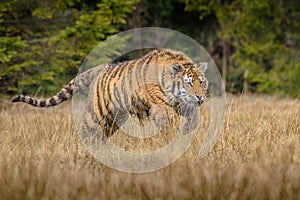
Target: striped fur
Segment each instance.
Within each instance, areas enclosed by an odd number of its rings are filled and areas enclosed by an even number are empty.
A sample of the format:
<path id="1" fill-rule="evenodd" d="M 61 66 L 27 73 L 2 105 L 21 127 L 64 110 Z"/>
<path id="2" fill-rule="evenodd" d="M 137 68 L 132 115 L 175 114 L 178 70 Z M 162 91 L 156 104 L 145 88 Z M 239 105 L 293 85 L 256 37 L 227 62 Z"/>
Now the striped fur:
<path id="1" fill-rule="evenodd" d="M 138 59 L 105 66 L 105 70 L 100 72 L 103 66 L 98 66 L 80 74 L 76 78 L 72 80 L 58 93 L 54 96 L 48 99 L 40 100 L 26 96 L 20 95 L 13 98 L 11 102 L 16 102 L 21 101 L 37 107 L 45 107 L 54 106 L 66 100 L 83 88 L 89 88 L 88 100 L 86 107 L 85 115 L 82 121 L 83 125 L 83 133 L 84 137 L 91 134 L 100 125 L 105 137 L 112 135 L 126 121 L 129 116 L 136 116 L 143 123 L 144 120 L 152 120 L 160 127 L 165 127 L 169 121 L 171 113 L 175 113 L 184 116 L 187 120 L 184 127 L 188 129 L 192 127 L 197 123 L 198 115 L 195 111 L 205 100 L 208 82 L 204 74 L 208 63 L 194 63 L 186 55 L 181 52 L 165 49 L 161 49 L 152 51 Z"/>

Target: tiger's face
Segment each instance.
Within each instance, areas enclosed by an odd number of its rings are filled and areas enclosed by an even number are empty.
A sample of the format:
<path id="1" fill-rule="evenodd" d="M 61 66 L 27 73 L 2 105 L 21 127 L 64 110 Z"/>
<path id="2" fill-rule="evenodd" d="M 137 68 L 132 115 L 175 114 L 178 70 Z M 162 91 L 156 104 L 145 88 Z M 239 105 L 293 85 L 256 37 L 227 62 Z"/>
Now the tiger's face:
<path id="1" fill-rule="evenodd" d="M 204 103 L 206 99 L 206 97 L 208 86 L 208 81 L 205 76 L 205 72 L 207 68 L 207 63 L 201 63 L 195 64 L 188 66 L 184 66 L 180 64 L 176 64 L 172 66 L 171 70 L 171 74 L 173 79 L 172 94 L 173 92 L 174 97 L 179 104 L 190 105 L 200 105 Z"/>

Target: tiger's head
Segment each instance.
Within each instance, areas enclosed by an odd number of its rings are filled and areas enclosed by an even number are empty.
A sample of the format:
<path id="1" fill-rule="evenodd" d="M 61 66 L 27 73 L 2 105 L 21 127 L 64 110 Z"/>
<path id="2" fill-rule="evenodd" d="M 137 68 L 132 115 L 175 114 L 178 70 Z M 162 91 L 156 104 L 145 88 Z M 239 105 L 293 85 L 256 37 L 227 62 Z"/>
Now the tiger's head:
<path id="1" fill-rule="evenodd" d="M 208 86 L 208 81 L 205 76 L 205 74 L 207 67 L 206 61 L 201 63 L 194 64 L 188 65 L 183 66 L 182 64 L 174 64 L 170 69 L 171 74 L 172 78 L 172 86 L 171 88 L 172 92 L 173 100 L 181 105 L 199 105 L 199 106 L 205 102 Z"/>

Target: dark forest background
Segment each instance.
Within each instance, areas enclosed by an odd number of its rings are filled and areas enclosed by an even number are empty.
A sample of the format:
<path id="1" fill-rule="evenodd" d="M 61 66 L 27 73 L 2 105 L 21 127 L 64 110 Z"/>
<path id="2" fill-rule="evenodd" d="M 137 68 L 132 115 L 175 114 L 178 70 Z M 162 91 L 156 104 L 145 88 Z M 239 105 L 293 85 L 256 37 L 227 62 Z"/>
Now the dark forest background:
<path id="1" fill-rule="evenodd" d="M 44 96 L 56 93 L 64 84 L 75 77 L 81 64 L 90 51 L 103 40 L 119 32 L 138 27 L 156 26 L 176 30 L 189 36 L 200 43 L 210 54 L 215 61 L 221 72 L 228 92 L 237 93 L 241 92 L 264 93 L 300 97 L 300 0 L 285 1 L 281 0 L 166 0 L 104 0 L 100 1 L 92 0 L 13 0 L 7 1 L 1 0 L 0 7 L 0 92 L 1 96 L 12 95 L 16 93 L 34 94 Z"/>

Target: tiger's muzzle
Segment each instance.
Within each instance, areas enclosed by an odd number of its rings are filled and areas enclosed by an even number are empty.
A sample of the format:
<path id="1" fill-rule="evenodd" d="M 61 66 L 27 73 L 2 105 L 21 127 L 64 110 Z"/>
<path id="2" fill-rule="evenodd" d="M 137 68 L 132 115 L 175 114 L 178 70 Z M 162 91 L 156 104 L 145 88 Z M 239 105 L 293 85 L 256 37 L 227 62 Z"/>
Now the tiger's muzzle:
<path id="1" fill-rule="evenodd" d="M 201 105 L 205 102 L 206 98 L 206 96 L 202 96 L 196 95 L 197 101 L 199 105 Z"/>

